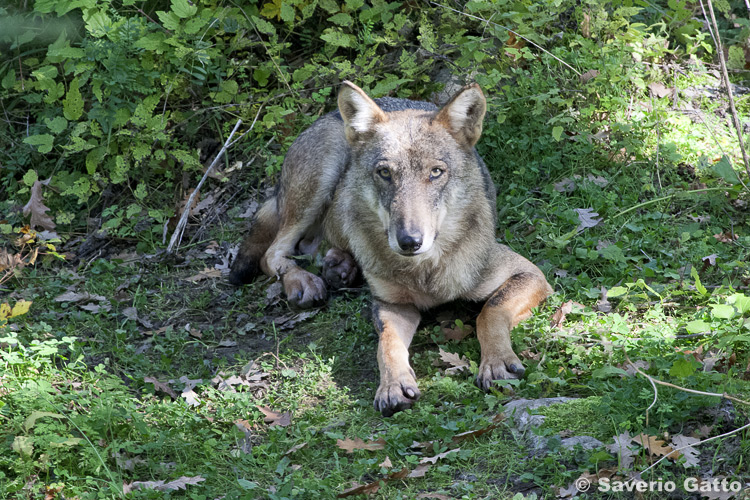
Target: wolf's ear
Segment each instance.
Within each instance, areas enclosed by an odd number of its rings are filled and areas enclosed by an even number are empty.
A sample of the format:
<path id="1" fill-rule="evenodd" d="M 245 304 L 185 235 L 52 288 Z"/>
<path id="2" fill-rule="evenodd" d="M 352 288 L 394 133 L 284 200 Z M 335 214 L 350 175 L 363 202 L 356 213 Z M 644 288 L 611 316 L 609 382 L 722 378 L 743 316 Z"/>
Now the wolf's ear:
<path id="1" fill-rule="evenodd" d="M 436 117 L 436 121 L 444 125 L 459 143 L 472 147 L 476 144 L 481 135 L 483 118 L 486 111 L 486 100 L 480 87 L 475 83 L 463 88 L 453 96 L 449 102 L 439 111 Z"/>
<path id="2" fill-rule="evenodd" d="M 345 132 L 347 140 L 351 143 L 355 142 L 363 136 L 369 133 L 376 124 L 387 121 L 387 117 L 380 107 L 359 87 L 348 81 L 344 81 L 340 90 L 338 97 L 338 108 L 345 124 Z"/>

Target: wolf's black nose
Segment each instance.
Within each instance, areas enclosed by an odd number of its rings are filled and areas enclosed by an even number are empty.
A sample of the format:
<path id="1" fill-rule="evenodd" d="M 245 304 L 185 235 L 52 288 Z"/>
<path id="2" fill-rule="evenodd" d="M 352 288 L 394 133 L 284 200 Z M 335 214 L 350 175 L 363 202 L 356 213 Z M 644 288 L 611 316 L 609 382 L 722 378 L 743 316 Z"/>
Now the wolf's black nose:
<path id="1" fill-rule="evenodd" d="M 397 233 L 397 242 L 402 251 L 413 253 L 417 251 L 421 247 L 422 243 L 422 235 L 417 232 L 412 234 L 408 233 L 405 229 L 399 229 Z"/>

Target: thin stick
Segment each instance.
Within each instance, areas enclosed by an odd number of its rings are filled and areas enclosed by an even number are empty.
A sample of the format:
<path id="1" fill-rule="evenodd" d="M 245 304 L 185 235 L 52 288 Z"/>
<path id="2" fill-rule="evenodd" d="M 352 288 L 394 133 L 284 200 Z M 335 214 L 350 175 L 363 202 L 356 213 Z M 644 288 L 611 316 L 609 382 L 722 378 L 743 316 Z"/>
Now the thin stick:
<path id="1" fill-rule="evenodd" d="M 742 133 L 742 129 L 735 106 L 733 94 L 728 74 L 717 24 L 711 0 L 706 0 L 712 23 L 715 34 L 715 40 L 724 83 L 726 88 L 734 125 L 736 130 L 743 159 L 746 171 L 750 178 L 750 159 L 745 148 Z"/>
<path id="2" fill-rule="evenodd" d="M 580 78 L 582 74 L 566 62 L 532 41 L 509 28 L 491 21 L 453 8 L 433 1 L 429 1 L 430 4 L 449 10 L 458 14 L 478 20 L 486 24 L 490 24 L 505 30 L 524 40 L 535 47 L 552 57 L 576 73 Z"/>
<path id="3" fill-rule="evenodd" d="M 173 250 L 181 241 L 183 234 L 192 205 L 202 186 L 215 166 L 226 151 L 233 136 L 243 121 L 239 118 L 236 124 L 223 146 L 206 171 L 198 184 L 189 197 L 184 210 L 172 236 L 166 251 L 169 255 Z"/>
<path id="4" fill-rule="evenodd" d="M 725 393 L 714 393 L 695 390 L 686 388 L 669 383 L 661 381 L 652 377 L 641 370 L 632 362 L 628 356 L 627 352 L 623 352 L 627 361 L 634 369 L 638 373 L 650 380 L 654 383 L 665 386 L 677 389 L 685 392 L 708 396 L 718 397 L 731 400 L 741 404 L 750 406 L 750 402 L 738 398 Z"/>

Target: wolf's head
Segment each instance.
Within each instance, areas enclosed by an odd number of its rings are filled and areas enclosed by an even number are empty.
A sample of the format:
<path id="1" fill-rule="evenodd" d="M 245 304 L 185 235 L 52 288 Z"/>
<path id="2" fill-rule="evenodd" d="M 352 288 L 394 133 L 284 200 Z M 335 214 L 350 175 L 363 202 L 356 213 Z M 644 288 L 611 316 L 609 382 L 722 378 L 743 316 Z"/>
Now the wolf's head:
<path id="1" fill-rule="evenodd" d="M 404 100 L 391 100 L 386 112 L 362 90 L 351 82 L 344 82 L 338 97 L 339 110 L 345 124 L 345 134 L 353 152 L 353 167 L 367 181 L 360 184 L 363 197 L 382 222 L 391 249 L 401 255 L 410 256 L 430 253 L 444 225 L 452 224 L 448 213 L 465 202 L 462 198 L 483 195 L 482 189 L 472 192 L 481 176 L 474 147 L 481 134 L 486 102 L 481 89 L 475 84 L 463 88 L 440 110 L 427 110 L 422 106 L 412 106 L 413 102 Z"/>

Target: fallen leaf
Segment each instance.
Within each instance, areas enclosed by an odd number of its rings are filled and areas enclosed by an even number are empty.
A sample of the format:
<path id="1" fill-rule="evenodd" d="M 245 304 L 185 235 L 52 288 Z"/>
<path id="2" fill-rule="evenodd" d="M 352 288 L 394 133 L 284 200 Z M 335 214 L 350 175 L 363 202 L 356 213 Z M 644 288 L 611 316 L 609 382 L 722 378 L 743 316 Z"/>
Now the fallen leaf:
<path id="1" fill-rule="evenodd" d="M 420 460 L 419 464 L 428 464 L 426 463 L 435 464 L 439 460 L 446 457 L 450 454 L 460 451 L 460 448 L 456 448 L 439 454 L 431 457 L 425 457 Z"/>
<path id="2" fill-rule="evenodd" d="M 144 377 L 144 382 L 153 384 L 155 389 L 164 393 L 176 400 L 178 397 L 177 393 L 169 387 L 168 383 L 161 382 L 157 379 L 153 377 L 148 377 Z"/>
<path id="3" fill-rule="evenodd" d="M 502 412 L 493 418 L 493 423 L 483 428 L 475 430 L 463 432 L 453 436 L 451 439 L 451 444 L 456 445 L 465 441 L 475 439 L 501 426 L 506 417 Z"/>
<path id="4" fill-rule="evenodd" d="M 648 87 L 652 95 L 658 98 L 662 98 L 667 96 L 671 94 L 674 90 L 668 88 L 659 82 L 652 82 Z"/>
<path id="5" fill-rule="evenodd" d="M 470 325 L 462 324 L 460 327 L 457 323 L 454 328 L 442 327 L 442 330 L 446 339 L 446 340 L 450 340 L 459 341 L 463 339 L 474 331 L 473 327 Z"/>
<path id="6" fill-rule="evenodd" d="M 270 425 L 270 427 L 277 426 L 288 427 L 291 423 L 291 413 L 289 412 L 282 413 L 276 412 L 267 407 L 258 406 L 257 408 L 265 415 L 264 422 Z"/>
<path id="7" fill-rule="evenodd" d="M 206 479 L 204 477 L 198 476 L 191 477 L 183 476 L 171 482 L 159 481 L 136 481 L 132 483 L 123 483 L 123 493 L 127 494 L 134 490 L 143 489 L 153 489 L 159 491 L 164 491 L 186 489 L 186 486 L 198 484 Z"/>
<path id="8" fill-rule="evenodd" d="M 575 190 L 576 186 L 575 181 L 569 178 L 563 178 L 562 180 L 554 184 L 554 188 L 557 192 L 564 193 L 571 193 Z"/>
<path id="9" fill-rule="evenodd" d="M 724 232 L 722 233 L 718 233 L 713 235 L 713 237 L 717 239 L 719 242 L 724 243 L 732 243 L 739 237 L 737 234 L 733 234 L 728 232 Z"/>
<path id="10" fill-rule="evenodd" d="M 404 467 L 400 471 L 394 472 L 374 482 L 362 485 L 357 485 L 337 495 L 337 498 L 341 498 L 363 494 L 374 494 L 379 490 L 381 482 L 388 482 L 393 480 L 402 479 L 408 476 L 409 472 L 410 472 L 408 468 Z"/>
<path id="11" fill-rule="evenodd" d="M 594 212 L 592 208 L 587 208 L 583 209 L 573 209 L 578 214 L 579 224 L 577 231 L 580 232 L 585 229 L 594 227 L 599 224 L 602 220 L 597 212 Z"/>
<path id="12" fill-rule="evenodd" d="M 466 369 L 467 371 L 470 367 L 468 360 L 464 356 L 460 356 L 460 358 L 458 354 L 444 351 L 442 348 L 439 348 L 439 352 L 440 358 L 443 362 L 449 364 L 451 368 L 447 368 L 445 371 L 446 374 L 453 374 Z"/>
<path id="13" fill-rule="evenodd" d="M 634 448 L 631 443 L 633 439 L 627 431 L 614 437 L 614 443 L 606 446 L 607 450 L 617 455 L 620 469 L 625 470 L 630 469 L 633 464 L 636 453 L 633 449 Z"/>
<path id="14" fill-rule="evenodd" d="M 381 464 L 380 462 L 379 467 L 388 468 L 392 468 L 393 466 L 391 461 L 389 457 L 387 455 L 385 459 Z"/>
<path id="15" fill-rule="evenodd" d="M 159 329 L 155 330 L 151 330 L 142 332 L 142 334 L 147 336 L 151 336 L 166 332 L 169 328 L 173 328 L 173 325 L 168 325 L 166 326 L 160 327 Z"/>
<path id="16" fill-rule="evenodd" d="M 419 464 L 416 468 L 409 473 L 407 477 L 414 478 L 420 478 L 425 476 L 427 471 L 431 466 L 432 465 L 426 464 Z"/>
<path id="17" fill-rule="evenodd" d="M 685 457 L 684 467 L 699 467 L 699 458 L 700 452 L 695 448 L 692 445 L 700 441 L 699 439 L 682 435 L 677 435 L 672 437 L 671 444 L 676 450 L 679 449 L 667 457 L 676 461 L 681 455 Z"/>
<path id="18" fill-rule="evenodd" d="M 707 264 L 711 266 L 715 266 L 716 264 L 716 260 L 717 254 L 712 254 L 702 258 L 702 261 Z"/>
<path id="19" fill-rule="evenodd" d="M 599 312 L 608 313 L 611 311 L 612 307 L 610 303 L 607 298 L 607 289 L 602 286 L 601 291 L 600 299 L 596 302 L 596 307 Z"/>
<path id="20" fill-rule="evenodd" d="M 284 456 L 292 455 L 291 454 L 307 446 L 309 442 L 304 442 L 299 444 L 295 445 L 285 452 Z"/>
<path id="21" fill-rule="evenodd" d="M 642 371 L 647 371 L 650 367 L 650 363 L 646 361 L 642 360 L 637 360 L 631 363 L 626 363 L 619 367 L 626 371 L 629 376 L 636 376 L 637 372 L 636 368 Z"/>
<path id="22" fill-rule="evenodd" d="M 641 434 L 632 438 L 632 442 L 639 444 L 649 451 L 650 454 L 658 456 L 663 456 L 671 454 L 674 450 L 670 447 L 665 445 L 665 441 L 661 440 L 654 436 L 649 436 L 645 434 Z"/>
<path id="23" fill-rule="evenodd" d="M 336 444 L 339 448 L 344 450 L 348 453 L 353 453 L 354 450 L 381 450 L 385 448 L 386 442 L 382 437 L 376 440 L 366 442 L 359 438 L 353 439 L 354 440 L 348 438 L 344 440 L 338 439 Z"/>
<path id="24" fill-rule="evenodd" d="M 556 498 L 571 498 L 575 496 L 579 493 L 579 489 L 575 481 L 568 486 L 569 487 L 564 488 L 558 487 L 556 493 Z"/>
<path id="25" fill-rule="evenodd" d="M 579 76 L 582 83 L 585 83 L 599 75 L 600 72 L 597 70 L 589 70 Z"/>
<path id="26" fill-rule="evenodd" d="M 207 279 L 220 278 L 222 274 L 220 270 L 216 269 L 208 268 L 207 267 L 202 271 L 197 274 L 184 279 L 186 281 L 194 283 Z"/>
<path id="27" fill-rule="evenodd" d="M 561 328 L 562 324 L 567 316 L 572 311 L 573 301 L 567 301 L 558 308 L 553 315 L 550 323 L 550 327 L 555 328 Z"/>
<path id="28" fill-rule="evenodd" d="M 24 216 L 32 215 L 29 224 L 32 227 L 40 227 L 51 232 L 55 229 L 56 225 L 46 213 L 50 209 L 44 205 L 44 200 L 42 190 L 42 185 L 48 185 L 51 179 L 48 179 L 44 181 L 36 180 L 31 188 L 31 195 L 29 200 L 22 210 Z"/>

